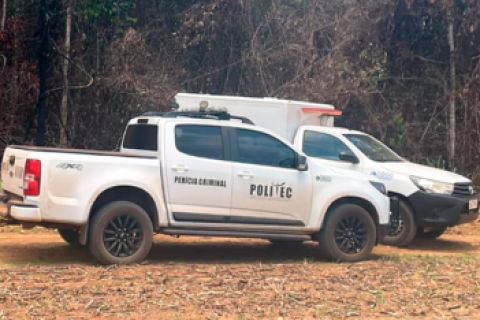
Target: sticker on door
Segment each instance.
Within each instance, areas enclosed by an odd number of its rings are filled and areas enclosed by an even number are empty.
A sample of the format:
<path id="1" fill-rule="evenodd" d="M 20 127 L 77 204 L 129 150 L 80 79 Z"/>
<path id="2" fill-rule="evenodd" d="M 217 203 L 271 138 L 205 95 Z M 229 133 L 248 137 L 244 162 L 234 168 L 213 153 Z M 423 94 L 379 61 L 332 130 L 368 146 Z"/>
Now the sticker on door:
<path id="1" fill-rule="evenodd" d="M 293 191 L 292 187 L 285 186 L 285 183 L 272 183 L 272 185 L 264 185 L 250 184 L 250 196 L 253 197 L 271 198 L 280 199 L 289 199 L 292 197 Z"/>
<path id="2" fill-rule="evenodd" d="M 187 177 L 175 176 L 174 181 L 175 183 L 180 184 L 194 185 L 205 186 L 226 187 L 226 181 L 224 180 L 209 179 L 203 178 Z"/>

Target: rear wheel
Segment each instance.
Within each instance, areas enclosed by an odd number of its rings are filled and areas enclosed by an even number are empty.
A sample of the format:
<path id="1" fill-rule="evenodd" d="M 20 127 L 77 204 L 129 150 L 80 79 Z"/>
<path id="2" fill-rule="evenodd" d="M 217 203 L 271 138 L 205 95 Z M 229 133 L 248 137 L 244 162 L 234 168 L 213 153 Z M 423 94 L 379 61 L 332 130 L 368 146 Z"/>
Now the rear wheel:
<path id="1" fill-rule="evenodd" d="M 62 239 L 69 244 L 74 246 L 78 246 L 80 245 L 79 238 L 79 231 L 76 229 L 58 229 L 58 232 Z"/>
<path id="2" fill-rule="evenodd" d="M 368 212 L 360 206 L 353 204 L 344 204 L 333 209 L 329 214 L 324 227 L 319 236 L 319 243 L 321 251 L 330 259 L 334 261 L 347 262 L 354 262 L 366 259 L 371 253 L 376 242 L 376 229 L 374 221 Z"/>
<path id="3" fill-rule="evenodd" d="M 432 240 L 437 238 L 441 236 L 446 232 L 447 228 L 448 227 L 440 228 L 424 228 L 420 227 L 417 231 L 417 238 L 423 239 L 427 239 Z"/>
<path id="4" fill-rule="evenodd" d="M 408 204 L 403 201 L 400 201 L 399 206 L 400 212 L 399 217 L 399 221 L 393 221 L 397 224 L 396 228 L 391 230 L 390 234 L 383 238 L 381 242 L 383 244 L 393 246 L 404 247 L 410 244 L 416 236 L 417 230 L 415 219 L 412 211 Z"/>
<path id="5" fill-rule="evenodd" d="M 94 257 L 102 264 L 130 264 L 142 262 L 150 251 L 153 240 L 153 228 L 152 223 L 147 213 L 140 207 L 134 203 L 121 201 L 111 203 L 100 209 L 92 220 L 91 227 L 89 234 L 89 248 Z"/>

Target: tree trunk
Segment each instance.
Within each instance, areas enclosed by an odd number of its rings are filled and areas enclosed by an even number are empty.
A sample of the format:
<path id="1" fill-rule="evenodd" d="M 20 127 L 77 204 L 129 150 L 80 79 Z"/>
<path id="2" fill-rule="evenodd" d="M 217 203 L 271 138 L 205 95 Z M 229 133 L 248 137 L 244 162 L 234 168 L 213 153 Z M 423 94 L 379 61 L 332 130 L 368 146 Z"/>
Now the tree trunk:
<path id="1" fill-rule="evenodd" d="M 456 97 L 456 75 L 455 58 L 456 54 L 455 50 L 454 33 L 454 9 L 454 7 L 447 8 L 448 38 L 449 47 L 450 51 L 450 89 L 448 115 L 449 113 L 449 129 L 448 138 L 449 143 L 448 150 L 449 170 L 455 170 L 455 146 L 456 130 L 455 126 L 456 122 L 455 116 L 456 112 L 456 107 L 455 103 Z"/>
<path id="2" fill-rule="evenodd" d="M 39 8 L 39 17 L 38 21 L 40 44 L 38 59 L 39 90 L 37 103 L 38 121 L 36 140 L 36 145 L 41 146 L 45 146 L 45 134 L 46 128 L 45 124 L 46 118 L 45 102 L 46 86 L 46 74 L 48 67 L 48 57 L 47 53 L 48 47 L 48 32 L 47 9 L 46 0 L 41 0 Z"/>
<path id="3" fill-rule="evenodd" d="M 3 31 L 5 28 L 5 23 L 7 12 L 7 0 L 3 0 L 2 15 L 0 23 L 0 31 Z"/>
<path id="4" fill-rule="evenodd" d="M 63 62 L 63 87 L 61 105 L 60 111 L 61 117 L 60 140 L 60 145 L 65 146 L 68 144 L 66 130 L 68 122 L 68 85 L 69 87 L 68 78 L 70 51 L 71 26 L 72 6 L 72 0 L 67 0 L 65 33 L 64 57 Z"/>

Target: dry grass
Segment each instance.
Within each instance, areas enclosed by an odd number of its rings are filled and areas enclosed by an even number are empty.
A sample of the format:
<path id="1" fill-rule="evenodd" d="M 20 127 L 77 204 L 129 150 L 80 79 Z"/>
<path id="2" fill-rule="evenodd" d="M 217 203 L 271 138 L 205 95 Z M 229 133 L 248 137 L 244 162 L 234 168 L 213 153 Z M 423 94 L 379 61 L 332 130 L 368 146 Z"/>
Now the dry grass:
<path id="1" fill-rule="evenodd" d="M 0 315 L 10 319 L 17 319 L 22 317 L 50 319 L 55 317 L 82 318 L 102 317 L 111 318 L 155 318 L 163 314 L 166 318 L 191 319 L 206 318 L 253 319 L 282 317 L 286 319 L 367 317 L 390 318 L 400 318 L 425 317 L 442 319 L 460 317 L 480 318 L 480 300 L 478 296 L 480 288 L 479 270 L 480 264 L 477 259 L 459 258 L 422 258 L 364 262 L 351 265 L 344 264 L 340 265 L 313 262 L 276 264 L 251 263 L 247 264 L 207 264 L 171 263 L 152 265 L 106 268 L 76 265 L 64 266 L 26 266 L 4 269 L 0 278 Z"/>
<path id="2" fill-rule="evenodd" d="M 263 241 L 192 238 L 173 239 L 166 237 L 158 238 L 148 262 L 138 266 L 104 267 L 96 266 L 86 250 L 73 249 L 62 243 L 58 236 L 49 232 L 29 231 L 21 235 L 16 228 L 5 229 L 0 235 L 0 262 L 4 263 L 0 275 L 0 319 L 91 319 L 277 319 L 480 319 L 480 234 L 477 223 L 450 230 L 449 235 L 430 244 L 415 243 L 411 251 L 379 246 L 372 260 L 354 264 L 338 264 L 322 261 L 316 254 L 315 244 L 308 244 L 299 248 L 274 248 Z M 450 246 L 443 252 L 442 246 Z"/>

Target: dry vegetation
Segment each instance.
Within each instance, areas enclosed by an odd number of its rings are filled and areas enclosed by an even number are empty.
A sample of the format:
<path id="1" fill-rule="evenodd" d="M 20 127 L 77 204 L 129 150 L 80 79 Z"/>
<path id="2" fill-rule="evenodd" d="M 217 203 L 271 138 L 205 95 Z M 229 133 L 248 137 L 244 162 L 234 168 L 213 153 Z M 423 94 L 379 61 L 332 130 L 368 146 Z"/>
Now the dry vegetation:
<path id="1" fill-rule="evenodd" d="M 110 150 L 116 147 L 128 119 L 149 110 L 168 108 L 168 101 L 179 91 L 230 95 L 272 97 L 332 103 L 344 113 L 336 124 L 362 130 L 379 137 L 396 151 L 414 161 L 440 167 L 448 165 L 480 182 L 478 146 L 480 136 L 480 1 L 468 0 L 335 0 L 184 0 L 96 0 L 52 1 L 2 0 L 6 5 L 4 30 L 0 30 L 0 155 L 8 144 L 38 143 L 45 138 L 45 144 Z M 70 45 L 69 90 L 63 90 L 66 20 L 67 4 L 73 12 Z M 446 162 L 448 140 L 455 141 L 456 164 Z M 45 129 L 38 109 L 40 100 L 45 103 Z M 39 58 L 40 39 L 44 39 L 46 57 Z M 44 14 L 48 16 L 47 30 L 37 19 Z M 450 26 L 453 30 L 454 52 L 448 40 Z M 45 80 L 45 94 L 40 94 L 39 79 Z M 39 59 L 48 65 L 44 73 L 39 70 Z M 67 141 L 60 141 L 64 129 Z M 451 113 L 452 101 L 457 111 Z M 39 3 L 47 3 L 44 11 Z M 45 38 L 37 36 L 44 31 Z"/>
<path id="2" fill-rule="evenodd" d="M 0 238 L 0 319 L 52 319 L 56 318 L 87 319 L 95 318 L 104 319 L 156 318 L 175 319 L 339 319 L 346 318 L 381 319 L 478 319 L 480 315 L 480 223 L 455 228 L 439 240 L 431 242 L 415 242 L 410 249 L 398 249 L 382 246 L 376 248 L 374 257 L 369 261 L 353 264 L 337 264 L 324 261 L 317 253 L 312 242 L 300 248 L 274 248 L 265 241 L 253 240 L 157 237 L 155 245 L 147 263 L 138 266 L 102 267 L 95 265 L 87 250 L 74 249 L 63 243 L 54 232 L 38 229 L 20 232 L 18 228 L 1 229 Z"/>

